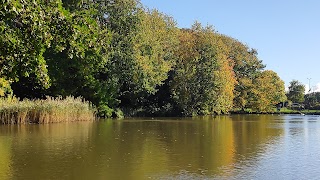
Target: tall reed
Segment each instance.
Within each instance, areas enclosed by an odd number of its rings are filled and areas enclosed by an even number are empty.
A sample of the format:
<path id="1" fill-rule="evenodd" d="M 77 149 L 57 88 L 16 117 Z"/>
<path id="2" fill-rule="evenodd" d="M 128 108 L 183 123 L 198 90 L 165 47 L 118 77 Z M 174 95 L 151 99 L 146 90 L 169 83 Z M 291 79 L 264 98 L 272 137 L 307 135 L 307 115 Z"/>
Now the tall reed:
<path id="1" fill-rule="evenodd" d="M 19 124 L 40 123 L 38 124 L 46 123 L 65 122 L 94 120 L 96 116 L 95 113 L 96 111 L 93 105 L 89 102 L 80 97 L 76 98 L 71 96 L 63 98 L 60 97 L 56 98 L 48 97 L 44 100 L 31 100 L 25 99 L 21 101 L 15 97 L 0 98 L 0 123 L 5 124 Z"/>

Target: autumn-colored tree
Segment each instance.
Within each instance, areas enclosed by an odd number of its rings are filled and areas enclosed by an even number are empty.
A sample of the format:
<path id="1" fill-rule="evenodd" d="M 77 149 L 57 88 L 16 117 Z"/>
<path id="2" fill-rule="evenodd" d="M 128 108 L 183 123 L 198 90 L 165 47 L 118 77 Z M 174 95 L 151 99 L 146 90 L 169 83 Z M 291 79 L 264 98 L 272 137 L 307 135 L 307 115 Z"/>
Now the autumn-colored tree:
<path id="1" fill-rule="evenodd" d="M 232 67 L 234 66 L 226 54 L 226 45 L 220 40 L 218 36 L 211 27 L 207 27 L 203 28 L 200 23 L 195 23 L 191 29 L 181 30 L 180 39 L 180 45 L 176 53 L 178 60 L 174 70 L 175 74 L 171 87 L 176 101 L 183 114 L 188 116 L 200 114 L 202 115 L 227 112 L 232 108 L 233 93 L 235 80 Z"/>
<path id="2" fill-rule="evenodd" d="M 235 39 L 221 34 L 221 39 L 230 49 L 228 53 L 228 57 L 234 64 L 233 68 L 237 82 L 235 87 L 234 96 L 235 94 L 234 103 L 234 108 L 238 109 L 244 109 L 247 105 L 252 97 L 250 96 L 250 92 L 254 86 L 252 81 L 261 70 L 265 67 L 262 63 L 262 61 L 258 59 L 257 55 L 257 51 L 255 49 L 251 49 L 246 45 Z"/>
<path id="3" fill-rule="evenodd" d="M 257 76 L 253 81 L 254 86 L 252 89 L 251 94 L 252 98 L 249 100 L 251 100 L 248 104 L 252 110 L 260 112 L 272 112 L 275 107 L 275 105 L 286 100 L 285 89 L 284 83 L 274 71 L 269 70 L 265 70 L 257 75 Z"/>
<path id="4" fill-rule="evenodd" d="M 231 47 L 224 43 L 223 39 L 221 34 L 215 34 L 214 37 L 214 44 L 213 44 L 216 48 L 218 62 L 219 68 L 217 72 L 216 70 L 216 75 L 219 83 L 218 84 L 219 88 L 217 89 L 218 93 L 216 101 L 216 109 L 221 109 L 216 112 L 227 113 L 233 109 L 234 90 L 235 90 L 236 79 L 235 74 L 233 70 L 234 66 L 234 62 L 230 59 L 229 55 L 231 50 Z"/>
<path id="5" fill-rule="evenodd" d="M 195 88 L 195 84 L 192 82 L 196 76 L 195 74 L 196 68 L 196 63 L 200 56 L 200 55 L 196 49 L 196 45 L 197 39 L 196 33 L 190 30 L 181 30 L 179 36 L 180 45 L 175 53 L 177 60 L 174 71 L 174 77 L 173 82 L 169 85 L 171 85 L 171 91 L 173 92 L 174 98 L 182 112 L 186 115 L 191 115 L 195 113 L 197 104 L 196 100 L 191 95 L 197 95 L 197 92 L 193 91 L 193 88 Z"/>
<path id="6" fill-rule="evenodd" d="M 115 113 L 115 108 L 141 113 L 167 115 L 183 115 L 188 116 L 226 113 L 234 108 L 239 109 L 249 108 L 259 111 L 269 111 L 273 104 L 283 99 L 282 82 L 273 71 L 263 71 L 264 67 L 255 50 L 233 38 L 217 33 L 211 26 L 203 27 L 197 22 L 189 29 L 177 29 L 174 19 L 156 10 L 148 10 L 143 7 L 139 0 L 87 0 L 13 1 L 3 0 L 0 7 L 0 96 L 5 96 L 12 93 L 23 98 L 43 98 L 47 95 L 56 96 L 82 96 L 94 103 L 98 107 L 100 116 L 110 116 Z M 303 91 L 298 83 L 292 83 L 288 95 L 289 99 L 295 102 L 302 102 L 301 96 L 294 93 Z M 139 113 L 128 113 L 134 115 Z"/>

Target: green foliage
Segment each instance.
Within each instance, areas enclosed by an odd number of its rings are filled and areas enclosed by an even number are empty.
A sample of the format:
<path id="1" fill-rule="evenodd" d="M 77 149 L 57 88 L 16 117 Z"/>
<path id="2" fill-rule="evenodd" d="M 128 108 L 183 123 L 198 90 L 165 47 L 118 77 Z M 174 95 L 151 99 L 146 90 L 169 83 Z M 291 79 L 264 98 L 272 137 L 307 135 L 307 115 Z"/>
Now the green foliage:
<path id="1" fill-rule="evenodd" d="M 46 3 L 46 6 L 43 6 L 43 1 L 35 0 L 31 2 L 27 1 L 2 1 L 0 8 L 0 44 L 1 48 L 0 53 L 0 75 L 5 77 L 10 80 L 17 82 L 22 77 L 31 77 L 34 82 L 41 88 L 48 88 L 50 85 L 50 80 L 47 71 L 46 61 L 43 56 L 46 48 L 50 46 L 50 40 L 53 38 L 49 31 L 50 27 L 49 25 L 52 15 L 56 13 L 57 8 L 56 4 L 60 1 Z"/>
<path id="2" fill-rule="evenodd" d="M 12 91 L 9 81 L 5 80 L 7 79 L 1 78 L 0 79 L 0 97 L 11 95 L 12 95 Z"/>
<path id="3" fill-rule="evenodd" d="M 287 96 L 288 100 L 292 101 L 294 103 L 300 103 L 304 102 L 304 99 L 305 87 L 302 83 L 296 80 L 292 80 L 290 83 L 289 88 L 289 92 L 288 90 Z"/>
<path id="4" fill-rule="evenodd" d="M 180 40 L 180 45 L 177 51 L 176 55 L 178 58 L 174 71 L 174 77 L 171 86 L 175 101 L 176 101 L 178 106 L 182 111 L 182 115 L 191 116 L 203 114 L 211 114 L 216 111 L 215 106 L 215 100 L 217 97 L 217 91 L 218 85 L 217 78 L 214 73 L 214 72 L 218 70 L 217 56 L 215 48 L 212 44 L 213 30 L 202 28 L 200 24 L 195 24 L 193 28 L 194 29 L 181 31 Z"/>
<path id="5" fill-rule="evenodd" d="M 100 105 L 98 108 L 98 115 L 101 117 L 108 117 L 106 118 L 112 117 L 113 111 L 114 113 L 113 109 L 112 109 L 106 105 Z"/>
<path id="6" fill-rule="evenodd" d="M 124 118 L 124 114 L 123 111 L 118 108 L 114 111 L 114 117 L 119 118 L 117 119 L 121 119 Z"/>
<path id="7" fill-rule="evenodd" d="M 319 110 L 320 108 L 320 92 L 311 92 L 313 93 L 309 93 L 305 95 L 304 100 L 305 98 L 304 105 L 305 103 L 305 108 L 310 109 L 315 109 Z"/>
<path id="8" fill-rule="evenodd" d="M 270 71 L 262 71 L 264 66 L 257 56 L 257 51 L 234 39 L 216 32 L 210 26 L 203 27 L 197 22 L 189 29 L 178 29 L 174 20 L 170 17 L 156 10 L 145 10 L 138 0 L 51 0 L 47 1 L 37 0 L 30 1 L 2 0 L 0 8 L 0 96 L 7 96 L 13 93 L 22 98 L 44 98 L 48 95 L 56 97 L 66 97 L 71 95 L 77 97 L 83 97 L 96 105 L 98 110 L 98 115 L 106 117 L 122 117 L 123 113 L 135 115 L 183 115 L 188 116 L 227 113 L 233 108 L 240 109 L 248 108 L 259 111 L 268 111 L 274 104 L 283 99 L 283 83 L 275 73 Z M 272 93 L 265 93 L 268 88 Z"/>
<path id="9" fill-rule="evenodd" d="M 140 16 L 141 20 L 138 27 L 138 33 L 134 44 L 135 50 L 135 59 L 137 66 L 137 70 L 134 71 L 134 81 L 138 86 L 143 88 L 147 93 L 154 93 L 157 86 L 163 84 L 163 81 L 167 79 L 167 75 L 170 69 L 171 70 L 175 60 L 174 53 L 175 49 L 178 44 L 178 35 L 177 37 L 178 29 L 174 26 L 176 25 L 172 18 L 163 14 L 158 12 L 157 10 L 142 12 Z"/>
<path id="10" fill-rule="evenodd" d="M 63 19 L 56 18 L 57 21 L 52 24 L 53 27 L 52 32 L 57 35 L 53 40 L 52 46 L 47 51 L 45 54 L 47 60 L 50 77 L 52 77 L 52 85 L 48 92 L 54 96 L 59 95 L 65 96 L 70 95 L 82 96 L 98 105 L 101 103 L 112 105 L 114 100 L 110 98 L 113 92 L 112 86 L 107 85 L 110 80 L 101 75 L 109 70 L 107 67 L 108 56 L 111 36 L 109 31 L 105 27 L 101 27 L 98 21 L 92 18 L 98 15 L 98 12 L 93 8 L 96 7 L 92 5 L 85 8 L 80 8 L 76 11 L 71 13 L 62 9 L 63 15 Z M 61 28 L 61 24 L 65 25 Z"/>
<path id="11" fill-rule="evenodd" d="M 140 20 L 137 29 L 137 34 L 134 43 L 134 62 L 135 66 L 132 72 L 133 77 L 132 82 L 125 84 L 131 84 L 130 91 L 125 91 L 120 98 L 122 102 L 121 105 L 127 108 L 126 112 L 130 108 L 131 113 L 148 114 L 153 115 L 156 113 L 162 113 L 163 108 L 167 106 L 170 100 L 168 85 L 169 80 L 168 75 L 170 71 L 175 63 L 175 58 L 174 53 L 179 43 L 178 38 L 178 34 L 179 30 L 176 28 L 175 23 L 172 18 L 161 13 L 155 10 L 151 11 L 144 11 L 140 10 Z"/>
<path id="12" fill-rule="evenodd" d="M 122 106 L 129 103 L 131 98 L 140 88 L 137 85 L 134 80 L 134 72 L 136 71 L 137 67 L 134 56 L 135 55 L 134 46 L 135 38 L 137 35 L 137 28 L 140 20 L 139 17 L 139 9 L 135 0 L 122 0 L 116 1 L 110 0 L 106 0 L 101 3 L 99 7 L 100 17 L 104 17 L 105 21 L 102 21 L 112 33 L 112 39 L 110 47 L 110 57 L 109 55 L 107 66 L 110 69 L 103 75 L 110 79 L 110 85 L 115 87 L 116 91 L 116 98 L 121 100 Z"/>

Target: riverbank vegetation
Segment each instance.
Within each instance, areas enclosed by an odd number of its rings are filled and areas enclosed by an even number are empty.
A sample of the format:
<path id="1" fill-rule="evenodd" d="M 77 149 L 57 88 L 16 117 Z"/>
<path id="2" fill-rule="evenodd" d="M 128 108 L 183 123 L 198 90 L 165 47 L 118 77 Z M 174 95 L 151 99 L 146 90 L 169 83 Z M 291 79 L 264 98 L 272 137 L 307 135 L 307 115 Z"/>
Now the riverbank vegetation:
<path id="1" fill-rule="evenodd" d="M 299 114 L 314 115 L 320 115 L 320 110 L 316 110 L 302 109 L 301 110 L 297 109 L 288 108 L 284 108 L 282 109 L 278 112 L 276 113 L 283 114 Z"/>
<path id="2" fill-rule="evenodd" d="M 12 96 L 5 98 L 0 98 L 0 124 L 24 124 L 37 123 L 41 124 L 46 123 L 65 122 L 80 121 L 95 120 L 95 110 L 91 103 L 85 101 L 81 98 L 67 97 L 63 99 L 58 97 L 59 98 L 52 98 L 48 97 L 44 100 L 31 100 L 25 99 L 21 101 L 17 98 Z"/>
<path id="3" fill-rule="evenodd" d="M 233 38 L 219 33 L 211 26 L 204 26 L 196 22 L 189 28 L 178 28 L 173 18 L 156 10 L 148 10 L 137 0 L 89 0 L 11 1 L 3 0 L 0 6 L 0 96 L 6 97 L 13 94 L 22 99 L 44 99 L 48 96 L 55 97 L 80 96 L 91 102 L 97 107 L 99 116 L 110 117 L 124 114 L 128 116 L 189 116 L 227 113 L 235 109 L 244 109 L 249 108 L 258 112 L 267 112 L 276 104 L 286 100 L 284 83 L 274 71 L 264 70 L 265 66 L 259 58 L 256 50 Z"/>

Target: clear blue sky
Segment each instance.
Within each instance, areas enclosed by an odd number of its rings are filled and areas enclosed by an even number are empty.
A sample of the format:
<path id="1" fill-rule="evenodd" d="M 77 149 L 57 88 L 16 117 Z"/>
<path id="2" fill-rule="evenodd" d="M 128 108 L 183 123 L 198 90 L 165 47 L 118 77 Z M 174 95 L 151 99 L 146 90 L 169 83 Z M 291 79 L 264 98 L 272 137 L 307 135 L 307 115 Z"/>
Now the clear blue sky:
<path id="1" fill-rule="evenodd" d="M 267 65 L 266 69 L 274 70 L 285 82 L 287 86 L 291 80 L 296 79 L 306 85 L 309 83 L 307 78 L 311 78 L 311 87 L 318 85 L 318 89 L 320 92 L 320 0 L 264 0 L 260 1 L 252 0 L 222 0 L 218 1 L 212 0 L 147 0 L 141 0 L 143 5 L 151 9 L 157 9 L 162 12 L 173 17 L 176 21 L 179 28 L 185 28 L 190 27 L 196 20 L 205 25 L 213 25 L 218 32 L 225 34 L 237 39 L 251 47 L 257 49 L 259 54 L 259 58 Z"/>

